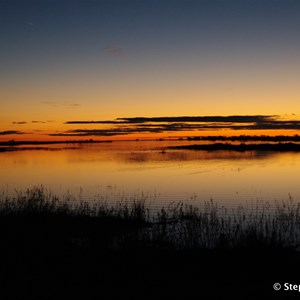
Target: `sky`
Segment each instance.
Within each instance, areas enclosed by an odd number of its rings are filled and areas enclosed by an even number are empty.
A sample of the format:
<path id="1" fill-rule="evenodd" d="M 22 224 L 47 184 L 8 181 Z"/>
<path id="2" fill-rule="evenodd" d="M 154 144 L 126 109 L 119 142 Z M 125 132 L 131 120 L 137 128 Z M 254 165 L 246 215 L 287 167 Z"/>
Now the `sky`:
<path id="1" fill-rule="evenodd" d="M 300 0 L 168 0 L 51 0 L 0 0 L 0 140 L 21 139 L 45 140 L 49 139 L 114 138 L 155 136 L 211 134 L 232 133 L 232 127 L 217 122 L 217 128 L 202 122 L 193 127 L 187 119 L 179 128 L 180 119 L 144 120 L 136 127 L 124 119 L 141 117 L 148 118 L 162 118 L 188 116 L 241 116 L 262 116 L 273 125 L 263 126 L 255 120 L 246 126 L 234 128 L 234 133 L 260 133 L 277 134 L 285 130 L 289 134 L 298 134 L 300 115 L 300 35 Z M 288 126 L 278 123 L 274 126 L 275 120 L 293 121 Z M 157 124 L 164 126 L 157 130 Z"/>

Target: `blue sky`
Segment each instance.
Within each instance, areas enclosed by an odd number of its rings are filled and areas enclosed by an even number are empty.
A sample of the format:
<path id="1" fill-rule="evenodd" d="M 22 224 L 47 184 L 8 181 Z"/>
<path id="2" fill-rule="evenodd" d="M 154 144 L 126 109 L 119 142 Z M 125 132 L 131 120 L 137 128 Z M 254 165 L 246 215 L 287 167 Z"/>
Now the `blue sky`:
<path id="1" fill-rule="evenodd" d="M 115 0 L 99 1 L 77 1 L 53 0 L 25 1 L 1 0 L 0 5 L 0 35 L 2 43 L 0 49 L 0 102 L 3 109 L 1 127 L 3 131 L 12 129 L 12 122 L 50 118 L 57 127 L 66 120 L 113 119 L 118 117 L 153 116 L 260 114 L 272 115 L 299 114 L 300 108 L 298 79 L 300 74 L 300 2 L 296 0 L 229 0 L 225 1 L 217 0 L 180 1 L 176 0 L 120 1 Z M 57 103 L 45 109 L 45 103 Z"/>

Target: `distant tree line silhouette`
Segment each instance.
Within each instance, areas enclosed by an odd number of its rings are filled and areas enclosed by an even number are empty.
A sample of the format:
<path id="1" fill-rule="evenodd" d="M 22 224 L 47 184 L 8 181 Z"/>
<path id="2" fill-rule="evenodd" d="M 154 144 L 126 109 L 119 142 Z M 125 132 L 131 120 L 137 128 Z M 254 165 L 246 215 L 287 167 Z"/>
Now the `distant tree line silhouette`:
<path id="1" fill-rule="evenodd" d="M 290 136 L 280 135 L 274 136 L 262 135 L 258 136 L 244 135 L 241 135 L 237 136 L 203 136 L 187 137 L 187 140 L 192 141 L 202 140 L 209 141 L 270 141 L 274 142 L 291 141 L 297 142 L 300 141 L 300 136 L 298 135 Z"/>

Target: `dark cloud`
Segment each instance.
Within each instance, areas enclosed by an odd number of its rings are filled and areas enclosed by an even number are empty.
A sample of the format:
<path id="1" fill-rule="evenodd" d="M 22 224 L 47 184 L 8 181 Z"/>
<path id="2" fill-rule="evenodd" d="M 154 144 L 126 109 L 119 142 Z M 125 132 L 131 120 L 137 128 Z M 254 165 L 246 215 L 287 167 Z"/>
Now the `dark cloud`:
<path id="1" fill-rule="evenodd" d="M 50 134 L 50 136 L 113 136 L 130 134 L 135 133 L 155 133 L 164 132 L 163 128 L 159 127 L 158 128 L 154 126 L 146 127 L 131 127 L 123 126 L 125 127 L 121 127 L 106 129 L 77 129 L 64 132 L 60 133 Z"/>
<path id="2" fill-rule="evenodd" d="M 129 123 L 136 123 L 157 122 L 213 122 L 240 123 L 263 122 L 274 120 L 277 116 L 273 115 L 269 115 L 265 116 L 261 115 L 247 116 L 240 116 L 190 116 L 168 117 L 151 117 L 147 118 L 145 117 L 123 118 L 116 118 L 119 120 L 125 121 Z"/>
<path id="3" fill-rule="evenodd" d="M 111 46 L 106 46 L 108 47 L 104 47 L 103 50 L 107 53 L 114 56 L 121 56 L 125 54 L 125 50 L 123 48 L 119 47 Z"/>
<path id="4" fill-rule="evenodd" d="M 130 134 L 137 133 L 158 133 L 180 131 L 203 130 L 207 129 L 207 127 L 199 125 L 195 125 L 180 123 L 181 124 L 162 124 L 161 125 L 155 124 L 151 125 L 141 124 L 135 126 L 131 125 L 107 129 L 79 129 L 71 130 L 64 132 L 60 133 L 50 134 L 50 136 L 113 136 Z M 215 129 L 220 129 L 216 126 L 210 126 Z"/>
<path id="5" fill-rule="evenodd" d="M 273 129 L 278 130 L 285 129 L 296 130 L 300 129 L 300 121 L 294 120 L 280 120 L 278 115 L 256 115 L 252 116 L 200 116 L 158 117 L 154 117 L 148 118 L 144 117 L 124 118 L 117 118 L 116 120 L 82 121 L 68 121 L 64 124 L 107 124 L 116 125 L 115 127 L 108 129 L 77 129 L 58 134 L 65 136 L 106 136 L 121 135 L 135 133 L 158 133 L 169 132 L 192 131 L 219 130 L 225 129 L 236 130 L 269 130 Z"/>
<path id="6" fill-rule="evenodd" d="M 95 123 L 102 124 L 133 124 L 146 123 L 177 122 L 202 123 L 203 122 L 212 122 L 235 123 L 243 123 L 264 122 L 268 122 L 276 119 L 278 116 L 273 115 L 268 116 L 256 115 L 254 116 L 189 116 L 167 117 L 152 117 L 148 118 L 144 117 L 124 118 L 117 118 L 116 120 L 110 121 L 93 120 L 89 121 L 84 120 L 82 121 L 68 121 L 64 124 L 97 124 Z"/>
<path id="7" fill-rule="evenodd" d="M 17 125 L 23 125 L 28 123 L 25 121 L 15 121 L 11 123 Z"/>
<path id="8" fill-rule="evenodd" d="M 85 131 L 83 130 L 81 131 L 67 132 L 63 133 L 59 133 L 49 134 L 49 136 L 59 136 L 70 137 L 74 136 L 78 137 L 89 136 L 113 136 L 129 134 L 131 132 L 122 132 L 111 130 L 102 130 L 104 131 L 99 130 L 95 130 Z"/>
<path id="9" fill-rule="evenodd" d="M 68 121 L 63 124 L 123 124 L 128 122 L 120 121 L 111 121 L 108 120 L 104 121 Z"/>
<path id="10" fill-rule="evenodd" d="M 257 123 L 249 125 L 241 126 L 235 125 L 237 126 L 232 126 L 232 129 L 240 130 L 242 129 L 261 130 L 282 130 L 286 129 L 293 130 L 299 130 L 300 128 L 300 121 L 273 121 L 269 122 L 265 122 Z"/>
<path id="11" fill-rule="evenodd" d="M 26 121 L 15 121 L 13 122 L 12 123 L 12 124 L 17 125 L 24 125 L 30 123 Z M 49 121 L 32 120 L 34 121 L 31 121 L 31 123 L 40 124 L 44 124 Z"/>
<path id="12" fill-rule="evenodd" d="M 19 134 L 23 134 L 25 133 L 20 131 L 16 131 L 10 130 L 11 131 L 7 130 L 9 131 L 0 131 L 0 135 L 8 135 Z"/>

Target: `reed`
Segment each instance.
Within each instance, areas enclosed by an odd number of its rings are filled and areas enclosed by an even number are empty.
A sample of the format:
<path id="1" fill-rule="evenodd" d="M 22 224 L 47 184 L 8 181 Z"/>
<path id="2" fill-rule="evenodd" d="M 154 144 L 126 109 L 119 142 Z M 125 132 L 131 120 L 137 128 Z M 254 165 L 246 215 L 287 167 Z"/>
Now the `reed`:
<path id="1" fill-rule="evenodd" d="M 40 235 L 46 230 L 49 236 L 55 237 L 58 232 L 61 239 L 71 240 L 79 236 L 93 245 L 109 243 L 108 247 L 126 247 L 132 244 L 138 244 L 150 247 L 170 247 L 176 249 L 231 249 L 254 248 L 285 248 L 298 249 L 300 245 L 300 203 L 295 202 L 291 196 L 285 201 L 277 202 L 272 206 L 267 202 L 256 203 L 250 207 L 240 207 L 230 211 L 224 207 L 220 207 L 212 200 L 206 202 L 200 207 L 182 203 L 172 203 L 167 207 L 163 207 L 156 213 L 151 212 L 151 207 L 147 205 L 146 197 L 128 202 L 121 199 L 116 205 L 110 205 L 106 202 L 97 201 L 91 202 L 78 201 L 68 194 L 60 198 L 50 192 L 42 186 L 37 186 L 22 192 L 16 192 L 16 197 L 1 196 L 0 205 L 0 223 L 8 225 L 12 232 L 17 225 L 32 232 L 36 232 L 37 243 Z M 27 226 L 33 222 L 36 226 Z M 56 232 L 51 236 L 51 231 Z"/>

